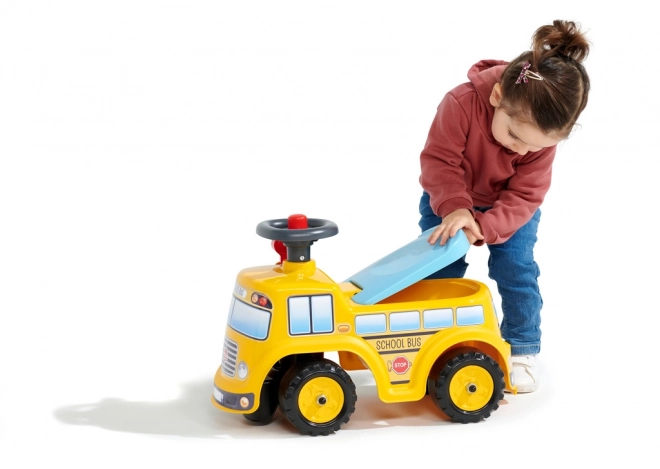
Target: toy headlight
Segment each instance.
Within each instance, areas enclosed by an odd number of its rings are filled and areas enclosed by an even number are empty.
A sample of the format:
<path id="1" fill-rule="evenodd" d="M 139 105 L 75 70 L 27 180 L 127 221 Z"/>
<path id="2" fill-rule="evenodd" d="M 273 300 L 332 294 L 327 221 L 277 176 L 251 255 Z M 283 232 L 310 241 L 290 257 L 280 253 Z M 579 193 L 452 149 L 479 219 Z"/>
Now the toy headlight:
<path id="1" fill-rule="evenodd" d="M 238 364 L 238 370 L 237 368 L 238 376 L 240 379 L 244 379 L 247 377 L 248 373 L 248 367 L 246 363 L 242 361 Z"/>

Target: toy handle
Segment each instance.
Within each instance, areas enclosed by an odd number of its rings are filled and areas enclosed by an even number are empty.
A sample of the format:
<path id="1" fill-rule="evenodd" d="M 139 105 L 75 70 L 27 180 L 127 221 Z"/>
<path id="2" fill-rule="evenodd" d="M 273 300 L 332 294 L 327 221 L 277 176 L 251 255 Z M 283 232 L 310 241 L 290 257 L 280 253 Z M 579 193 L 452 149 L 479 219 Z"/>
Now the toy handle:
<path id="1" fill-rule="evenodd" d="M 272 242 L 271 240 L 271 245 L 275 251 L 279 254 L 280 258 L 279 264 L 280 264 L 285 260 L 286 260 L 287 253 L 287 249 L 283 242 L 278 240 L 273 240 Z"/>

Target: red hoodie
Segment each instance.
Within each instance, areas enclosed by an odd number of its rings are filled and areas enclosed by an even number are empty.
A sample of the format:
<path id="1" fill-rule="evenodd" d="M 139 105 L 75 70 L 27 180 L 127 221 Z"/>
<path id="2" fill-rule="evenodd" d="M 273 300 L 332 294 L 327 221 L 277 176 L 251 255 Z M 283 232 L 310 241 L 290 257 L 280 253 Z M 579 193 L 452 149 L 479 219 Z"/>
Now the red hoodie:
<path id="1" fill-rule="evenodd" d="M 420 156 L 421 170 L 420 182 L 423 188 L 430 196 L 430 206 L 438 216 L 444 217 L 458 208 L 470 209 L 481 227 L 484 240 L 474 244 L 496 244 L 505 242 L 522 226 L 529 221 L 542 202 L 550 186 L 552 165 L 555 155 L 556 145 L 521 156 L 499 144 L 492 135 L 492 123 L 494 108 L 489 101 L 493 87 L 499 80 L 507 62 L 496 60 L 483 60 L 472 66 L 468 72 L 469 82 L 460 85 L 447 93 L 439 105 L 424 148 Z M 474 212 L 473 207 L 493 207 L 485 213 Z"/>

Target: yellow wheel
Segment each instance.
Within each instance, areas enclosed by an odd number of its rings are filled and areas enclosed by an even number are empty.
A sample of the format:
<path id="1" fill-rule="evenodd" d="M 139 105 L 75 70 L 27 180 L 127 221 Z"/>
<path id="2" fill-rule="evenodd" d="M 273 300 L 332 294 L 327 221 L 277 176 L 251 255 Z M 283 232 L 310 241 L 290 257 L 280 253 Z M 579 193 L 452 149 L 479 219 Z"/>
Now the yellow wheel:
<path id="1" fill-rule="evenodd" d="M 479 366 L 471 365 L 463 368 L 456 372 L 451 380 L 449 387 L 449 392 L 452 402 L 458 407 L 467 412 L 472 412 L 480 409 L 487 405 L 493 393 L 494 385 L 493 380 L 489 372 Z"/>
<path id="2" fill-rule="evenodd" d="M 437 368 L 429 378 L 428 385 L 429 394 L 438 408 L 454 421 L 462 423 L 473 423 L 489 417 L 491 413 L 499 407 L 499 401 L 503 399 L 504 381 L 504 374 L 496 361 L 483 353 L 473 351 L 466 353 L 461 353 L 448 360 L 444 365 Z"/>
<path id="3" fill-rule="evenodd" d="M 342 409 L 344 402 L 344 397 L 342 388 L 338 382 L 331 378 L 327 377 L 318 377 L 310 380 L 304 385 L 300 391 L 298 398 L 298 406 L 303 417 L 309 421 L 318 424 L 322 424 L 326 422 L 334 420 Z"/>
<path id="4" fill-rule="evenodd" d="M 355 403 L 357 399 L 356 388 L 349 375 L 335 363 L 329 360 L 323 359 L 292 367 L 282 380 L 279 396 L 280 409 L 291 423 L 302 433 L 313 436 L 322 435 L 327 435 L 340 429 L 341 425 L 347 423 L 355 409 Z"/>

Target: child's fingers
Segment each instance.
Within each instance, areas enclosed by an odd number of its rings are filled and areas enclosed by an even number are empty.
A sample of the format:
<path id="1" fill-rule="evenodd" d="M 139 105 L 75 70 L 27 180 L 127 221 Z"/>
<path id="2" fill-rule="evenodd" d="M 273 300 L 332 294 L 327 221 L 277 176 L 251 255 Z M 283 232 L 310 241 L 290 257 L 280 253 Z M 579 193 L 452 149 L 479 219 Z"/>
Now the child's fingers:
<path id="1" fill-rule="evenodd" d="M 429 237 L 427 241 L 431 244 L 435 244 L 437 242 L 441 235 L 444 230 L 444 226 L 443 225 L 439 225 L 432 233 Z"/>
<path id="2" fill-rule="evenodd" d="M 481 234 L 479 225 L 478 224 L 475 220 L 471 220 L 473 221 L 469 224 L 468 229 L 473 233 L 476 238 L 480 240 L 484 239 L 483 235 Z"/>
<path id="3" fill-rule="evenodd" d="M 452 223 L 448 228 L 444 230 L 440 241 L 440 245 L 444 246 L 449 239 L 450 238 L 455 236 L 459 229 L 463 228 L 462 227 L 460 223 Z"/>
<path id="4" fill-rule="evenodd" d="M 440 245 L 443 246 L 445 245 L 448 240 L 450 236 L 449 231 L 447 230 L 445 230 L 440 240 Z"/>
<path id="5" fill-rule="evenodd" d="M 450 236 L 450 231 L 446 225 L 442 224 L 437 227 L 429 237 L 427 241 L 431 244 L 434 244 L 440 240 L 440 245 L 444 245 L 447 241 Z"/>

